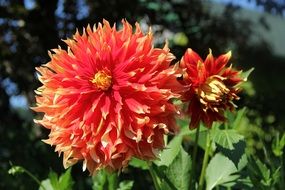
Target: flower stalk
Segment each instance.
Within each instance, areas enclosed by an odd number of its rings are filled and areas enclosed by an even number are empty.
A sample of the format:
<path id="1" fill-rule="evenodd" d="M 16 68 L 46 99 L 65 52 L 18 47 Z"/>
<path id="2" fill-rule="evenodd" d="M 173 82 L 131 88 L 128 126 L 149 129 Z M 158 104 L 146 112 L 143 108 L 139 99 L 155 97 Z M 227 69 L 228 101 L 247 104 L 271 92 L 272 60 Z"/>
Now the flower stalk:
<path id="1" fill-rule="evenodd" d="M 193 154 L 192 167 L 190 177 L 190 185 L 191 189 L 192 189 L 196 188 L 195 187 L 195 185 L 194 183 L 193 188 L 192 187 L 193 178 L 195 178 L 196 161 L 197 154 L 198 144 L 200 129 L 200 125 L 199 125 L 196 130 L 195 140 Z"/>
<path id="2" fill-rule="evenodd" d="M 204 185 L 205 178 L 205 174 L 208 163 L 210 148 L 211 150 L 211 141 L 210 137 L 209 130 L 207 130 L 207 137 L 205 150 L 204 155 L 202 169 L 199 180 L 198 190 L 202 190 Z"/>
<path id="3" fill-rule="evenodd" d="M 148 166 L 150 166 L 148 168 L 154 184 L 155 190 L 160 190 L 160 186 L 158 180 L 159 180 L 158 177 L 155 172 L 152 166 L 152 163 L 149 162 Z"/>
<path id="4" fill-rule="evenodd" d="M 38 178 L 29 171 L 23 167 L 21 166 L 13 166 L 12 163 L 10 163 L 12 167 L 8 172 L 8 173 L 13 175 L 21 173 L 25 173 L 32 179 L 37 183 L 42 190 L 48 190 L 45 187 Z"/>

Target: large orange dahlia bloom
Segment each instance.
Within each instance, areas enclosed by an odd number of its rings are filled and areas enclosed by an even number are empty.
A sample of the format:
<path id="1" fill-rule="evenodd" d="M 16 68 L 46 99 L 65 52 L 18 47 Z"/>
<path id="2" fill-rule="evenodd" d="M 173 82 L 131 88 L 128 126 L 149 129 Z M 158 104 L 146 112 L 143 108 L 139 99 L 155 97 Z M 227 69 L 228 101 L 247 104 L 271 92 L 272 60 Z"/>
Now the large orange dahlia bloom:
<path id="1" fill-rule="evenodd" d="M 227 64 L 231 56 L 231 52 L 221 55 L 217 58 L 213 57 L 211 50 L 205 60 L 203 61 L 199 55 L 191 49 L 187 49 L 180 62 L 181 69 L 184 69 L 183 79 L 182 83 L 188 86 L 188 90 L 184 96 L 184 100 L 189 102 L 188 112 L 191 117 L 191 121 L 189 125 L 190 129 L 197 128 L 201 120 L 208 128 L 211 128 L 213 121 L 225 121 L 224 111 L 229 110 L 233 111 L 235 107 L 233 100 L 237 100 L 240 98 L 236 95 L 240 91 L 237 85 L 242 81 L 240 74 L 241 72 L 236 70 L 231 67 L 226 67 Z"/>
<path id="2" fill-rule="evenodd" d="M 174 116 L 177 112 L 176 107 L 171 103 L 171 99 L 179 97 L 179 91 L 182 86 L 175 79 L 179 76 L 176 67 L 169 65 L 174 58 L 166 44 L 163 49 L 153 48 L 152 33 L 143 34 L 138 23 L 134 33 L 131 25 L 127 21 L 122 21 L 123 26 L 121 30 L 116 30 L 115 24 L 112 28 L 104 19 L 103 24 L 99 23 L 97 28 L 88 26 L 81 36 L 77 31 L 72 39 L 64 40 L 68 47 L 67 51 L 62 49 L 52 49 L 53 53 L 50 53 L 51 61 L 37 69 L 39 73 L 39 79 L 43 85 L 37 89 L 36 99 L 37 105 L 33 110 L 44 113 L 43 119 L 35 121 L 50 130 L 49 138 L 44 142 L 55 146 L 55 151 L 63 154 L 63 165 L 67 167 L 83 160 L 83 169 L 87 169 L 93 174 L 97 170 L 103 168 L 110 170 L 122 169 L 133 156 L 143 159 L 155 159 L 158 151 L 164 147 L 163 135 L 169 132 L 174 132 L 176 129 Z"/>

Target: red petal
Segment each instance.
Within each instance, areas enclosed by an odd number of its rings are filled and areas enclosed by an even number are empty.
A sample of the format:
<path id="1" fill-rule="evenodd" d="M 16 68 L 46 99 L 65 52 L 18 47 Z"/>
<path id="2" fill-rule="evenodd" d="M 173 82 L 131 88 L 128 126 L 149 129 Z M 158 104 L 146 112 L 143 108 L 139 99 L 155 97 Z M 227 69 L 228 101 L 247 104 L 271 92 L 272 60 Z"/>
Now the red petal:
<path id="1" fill-rule="evenodd" d="M 229 51 L 229 52 L 218 57 L 215 61 L 215 68 L 213 68 L 212 73 L 212 75 L 217 74 L 219 74 L 227 64 L 229 60 L 231 57 L 231 51 Z"/>

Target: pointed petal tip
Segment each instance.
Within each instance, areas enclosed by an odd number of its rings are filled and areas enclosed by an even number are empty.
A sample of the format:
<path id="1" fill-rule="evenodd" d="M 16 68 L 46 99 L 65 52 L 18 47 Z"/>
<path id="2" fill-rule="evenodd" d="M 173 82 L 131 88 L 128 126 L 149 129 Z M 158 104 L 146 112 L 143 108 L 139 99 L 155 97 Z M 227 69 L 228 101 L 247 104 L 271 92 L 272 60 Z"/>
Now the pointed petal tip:
<path id="1" fill-rule="evenodd" d="M 225 54 L 228 59 L 232 56 L 232 51 L 231 50 L 229 51 Z"/>
<path id="2" fill-rule="evenodd" d="M 190 53 L 194 51 L 190 48 L 187 48 L 186 52 L 190 54 Z"/>
<path id="3" fill-rule="evenodd" d="M 103 18 L 102 23 L 103 21 L 104 26 L 105 25 L 107 24 L 108 26 L 109 22 L 108 20 L 107 22 L 107 20 Z"/>
<path id="4" fill-rule="evenodd" d="M 209 55 L 212 55 L 212 50 L 213 49 L 209 48 Z"/>
<path id="5" fill-rule="evenodd" d="M 200 121 L 196 119 L 193 120 L 192 118 L 189 124 L 189 129 L 192 130 L 197 129 L 200 123 Z"/>

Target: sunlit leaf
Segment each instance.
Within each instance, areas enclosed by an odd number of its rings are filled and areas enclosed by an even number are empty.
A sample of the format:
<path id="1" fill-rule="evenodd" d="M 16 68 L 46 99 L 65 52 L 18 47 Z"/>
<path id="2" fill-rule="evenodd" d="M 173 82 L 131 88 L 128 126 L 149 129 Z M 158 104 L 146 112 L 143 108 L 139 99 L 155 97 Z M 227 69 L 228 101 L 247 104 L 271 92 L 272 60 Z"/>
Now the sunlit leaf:
<path id="1" fill-rule="evenodd" d="M 58 176 L 55 172 L 51 171 L 49 173 L 48 179 L 50 183 L 54 189 L 58 189 L 59 187 L 59 185 Z"/>
<path id="2" fill-rule="evenodd" d="M 160 157 L 158 158 L 161 160 L 157 160 L 153 162 L 158 166 L 169 166 L 173 161 L 178 154 L 180 150 L 180 148 L 182 141 L 182 136 L 180 135 L 176 136 L 175 136 L 161 153 Z"/>
<path id="3" fill-rule="evenodd" d="M 227 129 L 221 130 L 216 128 L 216 129 L 211 130 L 210 133 L 211 139 L 216 143 L 224 148 L 232 150 L 234 149 L 233 143 L 234 144 L 238 142 L 244 138 L 242 135 L 238 134 L 236 130 L 232 129 Z"/>
<path id="4" fill-rule="evenodd" d="M 116 189 L 118 190 L 131 190 L 133 186 L 133 183 L 135 182 L 128 180 L 126 180 L 119 183 L 119 188 Z"/>
<path id="5" fill-rule="evenodd" d="M 66 172 L 59 177 L 59 184 L 60 190 L 71 190 L 74 183 L 74 182 L 71 175 L 71 168 L 69 168 Z"/>
<path id="6" fill-rule="evenodd" d="M 230 159 L 235 165 L 238 168 L 239 165 L 244 167 L 244 163 L 248 162 L 247 161 L 245 153 L 245 150 L 246 144 L 244 140 L 241 140 L 236 143 L 233 144 L 233 147 L 235 148 L 231 149 L 225 148 L 219 145 L 217 145 L 217 150 L 219 150 L 222 154 Z M 241 162 L 242 160 L 242 163 L 239 162 Z M 243 160 L 242 159 L 243 157 Z"/>
<path id="7" fill-rule="evenodd" d="M 277 183 L 280 179 L 281 175 L 281 171 L 280 170 L 282 169 L 281 166 L 279 167 L 274 171 L 272 175 L 273 183 L 273 184 Z"/>
<path id="8" fill-rule="evenodd" d="M 239 127 L 242 122 L 243 118 L 246 114 L 246 109 L 245 107 L 239 110 L 238 111 L 232 124 L 231 123 L 232 127 L 232 128 L 236 128 Z"/>
<path id="9" fill-rule="evenodd" d="M 132 158 L 130 162 L 129 161 L 129 165 L 133 166 L 133 167 L 142 169 L 143 170 L 147 170 L 148 169 L 148 165 L 147 165 L 146 161 L 141 160 L 136 158 Z"/>
<path id="10" fill-rule="evenodd" d="M 202 147 L 200 148 L 205 149 L 206 145 L 206 139 L 208 131 L 208 127 L 207 129 L 203 124 L 200 124 L 199 135 L 198 143 L 199 147 Z M 187 129 L 188 130 L 182 131 L 183 135 L 183 136 L 187 136 L 191 137 L 191 138 L 193 142 L 194 143 L 196 136 L 196 130 L 198 129 L 193 130 L 189 130 L 188 126 Z M 218 125 L 217 122 L 216 124 Z M 189 126 L 189 123 L 188 124 Z"/>
<path id="11" fill-rule="evenodd" d="M 50 170 L 49 177 L 49 178 L 42 181 L 41 184 L 42 186 L 39 187 L 39 190 L 44 190 L 42 187 L 43 185 L 46 190 L 71 190 L 74 183 L 74 182 L 71 175 L 71 168 L 70 168 L 58 178 L 58 176 L 55 172 L 51 171 Z"/>
<path id="12" fill-rule="evenodd" d="M 237 171 L 237 169 L 235 166 L 233 162 L 223 155 L 219 153 L 218 153 L 210 161 L 206 170 L 206 190 L 210 190 L 219 185 L 225 184 L 228 183 L 233 182 L 232 185 L 234 185 L 234 181 L 240 176 L 234 173 L 238 172 Z"/>
<path id="13" fill-rule="evenodd" d="M 247 81 L 248 78 L 251 73 L 254 69 L 255 68 L 252 68 L 246 71 L 241 73 L 241 78 L 245 81 Z"/>
<path id="14" fill-rule="evenodd" d="M 45 179 L 47 180 L 43 180 L 41 183 L 41 187 L 40 185 L 39 190 L 58 190 L 54 188 L 51 183 L 50 179 Z"/>
<path id="15" fill-rule="evenodd" d="M 276 136 L 273 140 L 272 145 L 272 152 L 273 152 L 275 156 L 279 157 L 283 155 L 283 153 L 285 145 L 285 132 L 281 138 L 280 137 L 279 133 L 278 132 Z"/>
<path id="16" fill-rule="evenodd" d="M 191 159 L 190 155 L 188 155 L 187 151 L 186 153 L 182 147 L 181 147 L 179 152 L 178 154 L 169 167 L 165 169 L 164 174 L 165 172 L 165 177 L 169 180 L 167 181 L 163 181 L 162 186 L 164 190 L 168 189 L 175 190 L 175 189 L 180 190 L 188 190 L 189 188 L 189 182 L 191 166 Z"/>

